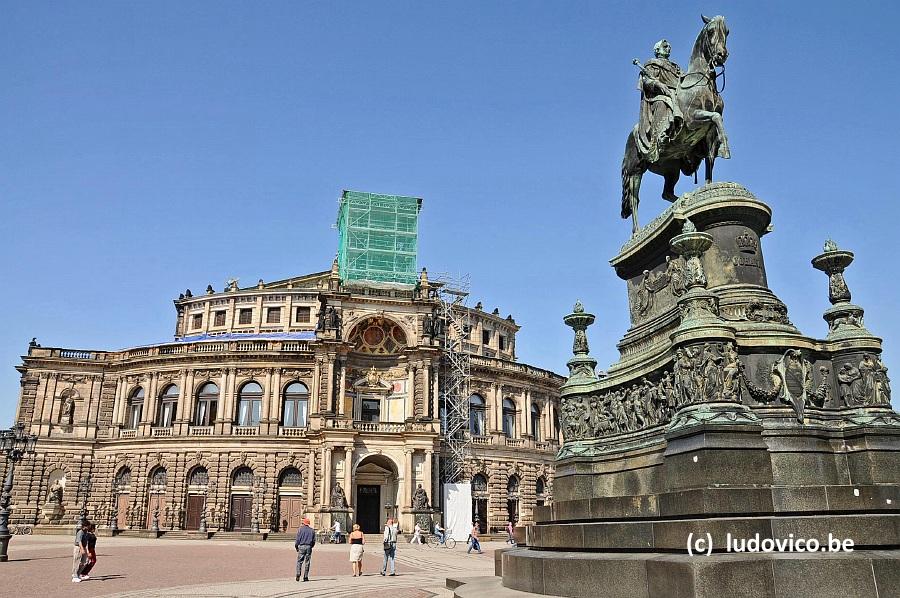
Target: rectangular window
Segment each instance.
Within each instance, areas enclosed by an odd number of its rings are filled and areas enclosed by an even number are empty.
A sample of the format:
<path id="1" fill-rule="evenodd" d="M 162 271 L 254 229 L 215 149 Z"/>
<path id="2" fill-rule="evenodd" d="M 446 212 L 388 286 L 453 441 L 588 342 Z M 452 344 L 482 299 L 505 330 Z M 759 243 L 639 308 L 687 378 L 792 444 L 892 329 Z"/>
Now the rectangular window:
<path id="1" fill-rule="evenodd" d="M 489 345 L 491 340 L 491 331 L 489 330 L 483 330 L 482 333 L 482 344 L 487 345 Z"/>
<path id="2" fill-rule="evenodd" d="M 225 326 L 226 311 L 216 311 L 214 315 L 214 326 Z"/>
<path id="3" fill-rule="evenodd" d="M 172 427 L 176 405 L 176 401 L 162 401 L 160 404 L 160 410 L 159 419 L 157 423 L 158 427 L 168 428 Z"/>
<path id="4" fill-rule="evenodd" d="M 506 346 L 506 337 L 502 335 L 498 335 L 499 350 L 501 351 L 505 351 L 507 347 Z"/>
<path id="5" fill-rule="evenodd" d="M 311 323 L 311 308 L 307 306 L 303 307 L 297 307 L 295 313 L 295 323 Z"/>
<path id="6" fill-rule="evenodd" d="M 242 426 L 258 426 L 260 422 L 261 399 L 242 399 L 239 403 L 238 420 L 237 425 Z"/>
<path id="7" fill-rule="evenodd" d="M 266 324 L 277 324 L 281 322 L 281 307 L 271 307 L 267 308 L 266 317 Z"/>
<path id="8" fill-rule="evenodd" d="M 198 329 L 202 328 L 203 314 L 194 314 L 192 317 L 192 329 Z"/>
<path id="9" fill-rule="evenodd" d="M 239 310 L 239 324 L 252 324 L 252 308 L 244 308 Z"/>
<path id="10" fill-rule="evenodd" d="M 217 399 L 200 399 L 198 403 L 197 416 L 195 421 L 195 425 L 200 426 L 212 426 L 216 417 Z"/>
<path id="11" fill-rule="evenodd" d="M 376 423 L 380 421 L 380 399 L 363 399 L 361 403 L 361 420 L 365 422 L 372 422 Z"/>

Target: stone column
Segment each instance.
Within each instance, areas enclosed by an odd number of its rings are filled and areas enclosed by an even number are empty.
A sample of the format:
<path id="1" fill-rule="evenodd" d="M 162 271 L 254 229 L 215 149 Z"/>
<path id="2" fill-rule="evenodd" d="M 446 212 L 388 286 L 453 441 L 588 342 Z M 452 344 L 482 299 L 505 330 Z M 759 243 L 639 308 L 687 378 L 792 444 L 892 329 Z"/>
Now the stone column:
<path id="1" fill-rule="evenodd" d="M 340 416 L 344 416 L 345 414 L 346 379 L 346 358 L 342 357 L 340 360 L 340 378 L 339 393 L 337 399 L 338 406 L 337 407 L 337 411 Z"/>
<path id="2" fill-rule="evenodd" d="M 314 368 L 312 384 L 310 390 L 310 397 L 308 407 L 310 417 L 319 413 L 320 388 L 321 366 L 320 358 L 316 356 L 314 363 Z"/>
<path id="3" fill-rule="evenodd" d="M 335 406 L 331 403 L 334 399 L 334 368 L 335 354 L 329 354 L 328 359 L 327 393 L 326 411 L 333 411 Z"/>
<path id="4" fill-rule="evenodd" d="M 322 502 L 323 506 L 329 504 L 332 483 L 331 476 L 332 462 L 331 464 L 332 452 L 332 448 L 326 445 L 323 449 L 323 483 Z"/>
<path id="5" fill-rule="evenodd" d="M 407 508 L 411 508 L 411 500 L 413 488 L 412 461 L 413 449 L 404 449 L 404 475 L 403 494 L 401 506 Z"/>
<path id="6" fill-rule="evenodd" d="M 433 381 L 434 379 L 432 398 L 432 410 L 430 415 L 432 419 L 438 420 L 440 416 L 439 400 L 440 398 L 439 388 L 440 380 L 439 365 L 435 364 L 433 367 Z"/>
<path id="7" fill-rule="evenodd" d="M 523 435 L 528 434 L 530 435 L 532 431 L 532 426 L 531 422 L 532 416 L 531 410 L 532 404 L 531 390 L 526 387 L 524 395 L 524 413 L 523 420 L 524 424 Z"/>
<path id="8" fill-rule="evenodd" d="M 432 470 L 433 472 L 433 466 L 432 462 L 433 458 L 433 450 L 426 450 L 424 459 L 423 486 L 426 490 L 430 501 L 434 502 L 433 490 L 434 490 Z"/>
<path id="9" fill-rule="evenodd" d="M 191 399 L 193 395 L 193 381 L 194 375 L 193 371 L 181 370 L 181 377 L 179 381 L 179 385 L 180 391 L 176 409 L 175 426 L 177 435 L 186 433 L 186 426 L 191 420 L 192 403 Z"/>
<path id="10" fill-rule="evenodd" d="M 219 434 L 231 432 L 231 425 L 234 416 L 233 393 L 232 386 L 234 382 L 234 372 L 233 368 L 226 368 L 220 378 L 220 407 L 217 414 L 217 422 L 215 432 Z"/>
<path id="11" fill-rule="evenodd" d="M 352 478 L 351 480 L 353 456 L 353 446 L 345 447 L 344 468 L 344 477 L 343 486 L 348 503 L 351 507 L 355 506 L 355 501 L 351 502 L 351 498 L 354 494 L 351 492 Z"/>
<path id="12" fill-rule="evenodd" d="M 152 427 L 155 425 L 158 387 L 158 373 L 154 372 L 151 376 L 148 386 L 148 392 L 145 393 L 144 412 L 142 415 L 141 435 L 150 435 Z"/>
<path id="13" fill-rule="evenodd" d="M 407 383 L 407 395 L 405 403 L 405 418 L 408 419 L 413 418 L 415 398 L 415 366 L 412 362 L 407 365 L 408 380 Z"/>
<path id="14" fill-rule="evenodd" d="M 272 383 L 270 408 L 268 416 L 270 420 L 270 433 L 277 433 L 277 428 L 280 421 L 281 399 L 282 375 L 282 368 L 275 369 Z"/>
<path id="15" fill-rule="evenodd" d="M 120 411 L 122 410 L 122 404 L 126 385 L 124 376 L 120 376 L 117 381 L 117 385 L 114 397 L 114 402 L 112 418 L 112 427 L 118 427 Z M 35 422 L 39 411 L 35 408 Z"/>
<path id="16" fill-rule="evenodd" d="M 431 363 L 430 359 L 426 359 L 422 364 L 423 374 L 423 383 L 424 387 L 422 395 L 423 397 L 423 403 L 421 407 L 421 411 L 415 415 L 424 417 L 429 415 L 429 407 L 431 392 Z"/>
<path id="17" fill-rule="evenodd" d="M 493 409 L 494 431 L 502 434 L 503 431 L 502 420 L 503 413 L 502 408 L 502 385 L 494 383 L 493 388 L 494 392 Z"/>
<path id="18" fill-rule="evenodd" d="M 315 451 L 310 448 L 308 455 L 307 489 L 308 495 L 305 502 L 305 507 L 307 510 L 314 504 L 315 496 Z"/>

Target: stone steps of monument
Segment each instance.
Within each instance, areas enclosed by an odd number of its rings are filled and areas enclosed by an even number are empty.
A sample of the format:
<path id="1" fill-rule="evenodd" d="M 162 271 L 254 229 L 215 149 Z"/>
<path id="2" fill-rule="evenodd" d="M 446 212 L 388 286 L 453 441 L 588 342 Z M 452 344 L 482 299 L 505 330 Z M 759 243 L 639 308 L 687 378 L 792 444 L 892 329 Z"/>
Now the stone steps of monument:
<path id="1" fill-rule="evenodd" d="M 685 552 L 689 537 L 709 537 L 714 547 L 724 550 L 728 538 L 740 540 L 757 538 L 764 539 L 815 539 L 823 546 L 827 546 L 831 538 L 852 540 L 855 546 L 873 548 L 900 548 L 900 512 L 889 513 L 859 514 L 779 515 L 669 519 L 540 524 L 528 529 L 528 546 L 538 549 L 568 550 Z"/>
<path id="2" fill-rule="evenodd" d="M 216 535 L 214 532 L 201 532 L 193 530 L 168 530 L 161 537 L 165 539 L 176 540 L 201 540 L 208 539 Z"/>
<path id="3" fill-rule="evenodd" d="M 616 519 L 647 519 L 661 517 L 690 517 L 725 514 L 814 513 L 831 512 L 838 513 L 861 512 L 897 512 L 900 507 L 900 484 L 831 484 L 827 485 L 788 487 L 726 487 L 689 489 L 631 496 L 614 496 L 587 498 L 574 500 L 556 500 L 549 506 L 535 507 L 535 518 L 538 523 L 574 521 L 593 519 L 611 520 Z"/>

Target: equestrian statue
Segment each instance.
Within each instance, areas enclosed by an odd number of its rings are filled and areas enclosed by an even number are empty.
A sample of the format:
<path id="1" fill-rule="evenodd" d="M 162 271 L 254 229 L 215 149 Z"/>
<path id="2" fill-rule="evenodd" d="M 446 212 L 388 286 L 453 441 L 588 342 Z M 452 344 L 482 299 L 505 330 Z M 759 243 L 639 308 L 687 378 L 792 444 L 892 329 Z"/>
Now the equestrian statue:
<path id="1" fill-rule="evenodd" d="M 705 180 L 711 183 L 715 157 L 730 158 L 730 152 L 722 118 L 724 105 L 716 79 L 722 77 L 724 90 L 724 66 L 728 56 L 726 41 L 729 32 L 723 16 L 703 17 L 704 26 L 695 41 L 686 73 L 670 59 L 671 47 L 667 39 L 660 40 L 654 47 L 655 57 L 642 66 L 637 59 L 632 62 L 641 69 L 638 87 L 641 92 L 640 119 L 628 136 L 622 166 L 622 218 L 632 217 L 633 235 L 639 230 L 638 219 L 639 190 L 643 174 L 648 170 L 664 177 L 663 199 L 674 202 L 677 198 L 675 187 L 681 173 L 696 176 L 701 160 L 705 161 Z"/>

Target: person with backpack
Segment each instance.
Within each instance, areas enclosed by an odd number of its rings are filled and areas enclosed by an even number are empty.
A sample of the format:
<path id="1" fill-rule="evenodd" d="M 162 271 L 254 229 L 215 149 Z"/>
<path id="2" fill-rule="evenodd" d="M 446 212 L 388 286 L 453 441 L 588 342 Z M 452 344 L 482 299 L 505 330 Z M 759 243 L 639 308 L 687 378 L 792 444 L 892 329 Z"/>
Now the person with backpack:
<path id="1" fill-rule="evenodd" d="M 381 574 L 383 576 L 387 573 L 388 563 L 390 563 L 390 575 L 395 576 L 395 565 L 396 547 L 399 534 L 398 526 L 393 519 L 389 518 L 384 528 L 383 543 L 384 556 Z"/>

